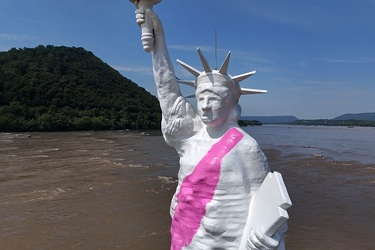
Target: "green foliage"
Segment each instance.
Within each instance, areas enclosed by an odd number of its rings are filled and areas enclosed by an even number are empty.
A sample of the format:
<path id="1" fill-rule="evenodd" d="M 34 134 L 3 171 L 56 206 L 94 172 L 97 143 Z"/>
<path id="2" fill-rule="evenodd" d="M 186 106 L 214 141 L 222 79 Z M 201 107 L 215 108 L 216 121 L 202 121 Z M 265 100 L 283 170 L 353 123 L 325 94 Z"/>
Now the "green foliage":
<path id="1" fill-rule="evenodd" d="M 353 120 L 370 121 L 375 121 L 375 112 L 367 112 L 369 113 L 364 113 L 350 114 L 346 114 L 339 116 L 333 119 L 336 120 Z"/>
<path id="2" fill-rule="evenodd" d="M 239 126 L 259 126 L 263 124 L 259 121 L 255 120 L 239 120 L 238 122 Z"/>
<path id="3" fill-rule="evenodd" d="M 49 45 L 45 47 L 41 45 L 35 48 L 13 49 L 7 52 L 0 52 L 0 131 L 49 131 L 82 130 L 131 129 L 155 129 L 160 128 L 161 111 L 156 97 L 152 95 L 96 57 L 91 53 L 82 48 L 58 47 Z"/>

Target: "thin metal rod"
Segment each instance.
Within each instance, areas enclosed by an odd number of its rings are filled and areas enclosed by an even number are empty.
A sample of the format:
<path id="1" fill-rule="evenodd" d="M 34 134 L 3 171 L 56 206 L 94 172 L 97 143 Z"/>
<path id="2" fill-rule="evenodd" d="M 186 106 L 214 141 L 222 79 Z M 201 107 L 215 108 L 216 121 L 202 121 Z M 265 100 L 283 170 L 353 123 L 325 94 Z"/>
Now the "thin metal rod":
<path id="1" fill-rule="evenodd" d="M 214 38 L 214 43 L 215 57 L 215 70 L 217 70 L 217 36 L 216 31 L 215 29 Z"/>

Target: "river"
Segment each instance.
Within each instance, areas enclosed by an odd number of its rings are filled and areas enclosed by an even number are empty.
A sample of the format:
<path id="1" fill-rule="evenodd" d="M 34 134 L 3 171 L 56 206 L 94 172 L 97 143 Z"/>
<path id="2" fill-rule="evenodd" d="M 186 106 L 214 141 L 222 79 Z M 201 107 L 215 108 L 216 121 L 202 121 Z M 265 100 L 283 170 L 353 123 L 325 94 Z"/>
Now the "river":
<path id="1" fill-rule="evenodd" d="M 0 221 L 2 232 L 0 236 L 0 249 L 169 249 L 170 235 L 169 204 L 177 183 L 178 158 L 173 149 L 167 146 L 158 132 L 147 134 L 125 131 L 99 131 L 95 132 L 19 133 L 0 133 Z M 288 249 L 373 249 L 373 238 L 375 234 L 375 144 L 375 128 L 365 128 L 283 126 L 268 125 L 245 128 L 261 145 L 273 169 L 282 173 L 293 204 L 289 211 L 290 217 L 286 245 Z"/>

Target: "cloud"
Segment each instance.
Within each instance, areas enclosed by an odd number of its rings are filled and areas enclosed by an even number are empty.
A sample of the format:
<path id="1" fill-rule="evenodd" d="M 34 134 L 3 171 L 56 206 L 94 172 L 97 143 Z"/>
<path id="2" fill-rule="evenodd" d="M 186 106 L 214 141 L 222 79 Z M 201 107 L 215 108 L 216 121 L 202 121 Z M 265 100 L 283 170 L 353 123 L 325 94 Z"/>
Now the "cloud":
<path id="1" fill-rule="evenodd" d="M 20 41 L 31 40 L 29 39 L 33 40 L 36 38 L 34 37 L 33 37 L 25 35 L 19 35 L 13 34 L 1 33 L 0 36 L 0 40 Z"/>
<path id="2" fill-rule="evenodd" d="M 31 39 L 31 37 L 29 36 L 24 35 L 20 35 L 4 33 L 0 33 L 0 42 L 3 44 L 0 44 L 0 51 L 7 51 L 13 47 L 17 47 L 15 45 L 15 43 L 24 42 Z"/>
<path id="3" fill-rule="evenodd" d="M 317 32 L 331 31 L 336 32 L 338 27 L 350 32 L 349 29 L 356 35 L 358 27 L 362 29 L 366 27 L 373 29 L 374 11 L 373 7 L 375 0 L 355 0 L 333 1 L 306 1 L 290 0 L 288 1 L 246 1 L 247 3 L 241 4 L 238 11 L 248 13 L 248 15 L 254 17 L 270 22 L 304 31 Z"/>
<path id="4" fill-rule="evenodd" d="M 333 91 L 338 91 L 335 93 L 342 93 L 343 86 L 348 83 L 342 81 L 322 80 L 294 80 L 284 78 L 279 81 L 283 83 L 279 87 L 279 91 L 287 92 L 292 93 L 301 93 L 301 95 L 306 95 L 307 93 L 312 94 L 317 94 L 322 95 L 329 94 L 333 94 L 332 90 Z"/>
<path id="5" fill-rule="evenodd" d="M 270 59 L 263 55 L 260 55 L 257 53 L 246 51 L 244 51 L 239 49 L 235 49 L 231 51 L 236 55 L 236 58 L 240 58 L 245 61 L 248 62 L 250 61 L 253 62 L 267 64 L 271 64 L 275 62 L 271 59 Z"/>
<path id="6" fill-rule="evenodd" d="M 191 45 L 172 45 L 168 46 L 169 49 L 173 49 L 181 51 L 195 51 L 198 47 L 203 51 L 208 51 L 213 52 L 214 50 L 214 48 L 209 46 L 205 46 Z"/>
<path id="7" fill-rule="evenodd" d="M 307 67 L 308 65 L 309 64 L 304 61 L 303 61 L 298 64 L 302 67 Z"/>
<path id="8" fill-rule="evenodd" d="M 134 67 L 124 66 L 114 65 L 116 66 L 111 66 L 115 69 L 122 72 L 131 72 L 143 74 L 149 75 L 153 75 L 153 72 L 151 67 Z"/>
<path id="9" fill-rule="evenodd" d="M 330 63 L 350 64 L 364 64 L 375 63 L 375 57 L 361 57 L 357 58 L 346 59 L 328 58 L 318 58 L 314 60 L 319 61 Z"/>
<path id="10" fill-rule="evenodd" d="M 312 85 L 316 86 L 319 85 L 323 85 L 327 86 L 329 85 L 334 86 L 346 84 L 344 82 L 340 81 L 323 80 L 305 80 L 301 82 L 304 84 Z"/>
<path id="11" fill-rule="evenodd" d="M 249 1 L 245 6 L 241 6 L 241 9 L 238 11 L 245 11 L 250 15 L 267 21 L 301 29 L 306 30 L 316 29 L 321 26 L 326 24 L 328 20 L 332 21 L 330 16 L 333 14 L 330 11 L 326 10 L 318 4 L 306 1 L 307 2 L 301 1 L 293 0 L 288 2 L 282 1 Z"/>
<path id="12" fill-rule="evenodd" d="M 10 48 L 7 46 L 1 45 L 0 43 L 0 51 L 8 51 Z"/>
<path id="13" fill-rule="evenodd" d="M 264 56 L 258 55 L 257 53 L 246 51 L 239 49 L 230 49 L 232 50 L 224 49 L 217 49 L 217 52 L 221 54 L 227 54 L 230 50 L 234 56 L 235 54 L 237 59 L 240 58 L 240 59 L 248 62 L 249 61 L 268 64 L 273 63 L 274 61 L 270 59 L 268 59 Z M 195 51 L 199 47 L 202 52 L 205 53 L 214 53 L 216 49 L 212 46 L 208 46 L 186 45 L 171 45 L 167 47 L 170 49 L 173 49 L 181 51 Z"/>
<path id="14" fill-rule="evenodd" d="M 215 49 L 215 47 L 214 46 L 210 46 L 194 45 L 169 45 L 168 48 L 183 51 L 196 51 L 199 47 L 201 51 L 205 52 L 214 53 Z M 219 52 L 223 52 L 227 53 L 228 52 L 227 50 L 218 48 L 217 51 Z"/>

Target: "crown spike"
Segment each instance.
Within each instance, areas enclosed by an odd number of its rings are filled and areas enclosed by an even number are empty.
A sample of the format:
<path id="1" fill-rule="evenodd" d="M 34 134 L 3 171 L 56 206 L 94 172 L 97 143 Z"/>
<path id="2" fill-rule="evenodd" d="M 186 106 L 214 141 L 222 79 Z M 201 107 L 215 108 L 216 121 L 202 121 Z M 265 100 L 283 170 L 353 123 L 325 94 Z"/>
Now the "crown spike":
<path id="1" fill-rule="evenodd" d="M 246 73 L 232 77 L 232 79 L 234 82 L 238 83 L 255 74 L 256 72 L 257 71 L 252 71 L 247 73 Z"/>
<path id="2" fill-rule="evenodd" d="M 219 70 L 219 73 L 223 74 L 227 74 L 229 64 L 230 54 L 231 56 L 231 51 L 229 51 L 222 65 Z"/>
<path id="3" fill-rule="evenodd" d="M 178 80 L 179 84 L 180 83 L 194 87 L 195 87 L 195 81 L 189 80 Z"/>
<path id="4" fill-rule="evenodd" d="M 177 58 L 177 62 L 190 72 L 192 74 L 196 77 L 198 77 L 199 76 L 201 72 L 189 65 L 178 59 Z"/>
<path id="5" fill-rule="evenodd" d="M 254 94 L 264 94 L 268 92 L 267 90 L 254 89 L 242 88 L 241 89 L 241 95 Z"/>
<path id="6" fill-rule="evenodd" d="M 208 63 L 206 59 L 203 55 L 200 49 L 201 48 L 197 48 L 198 53 L 203 66 L 205 72 L 208 73 L 208 72 L 212 72 L 212 70 Z"/>

